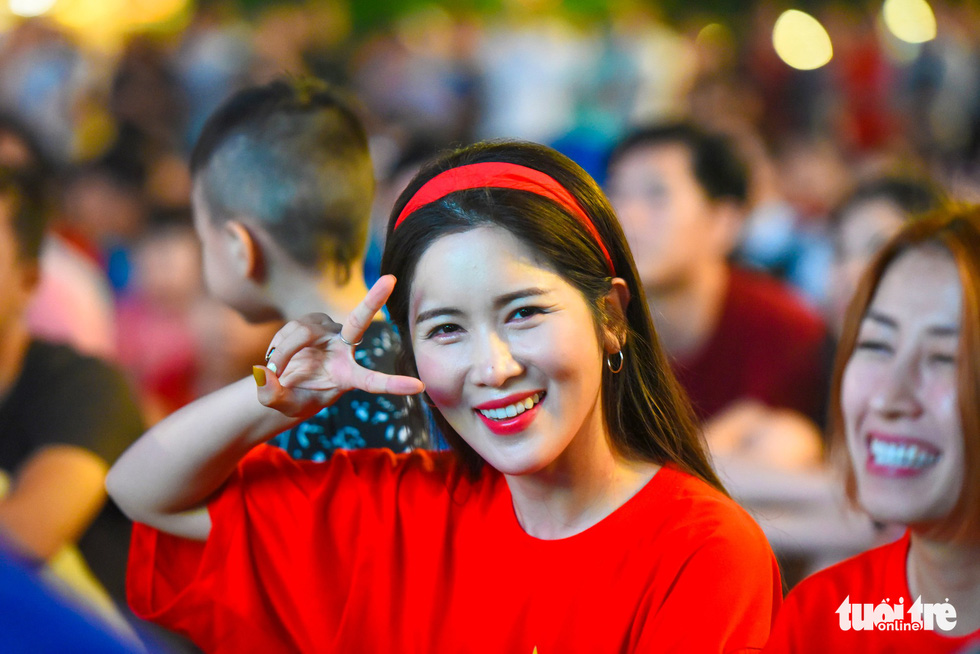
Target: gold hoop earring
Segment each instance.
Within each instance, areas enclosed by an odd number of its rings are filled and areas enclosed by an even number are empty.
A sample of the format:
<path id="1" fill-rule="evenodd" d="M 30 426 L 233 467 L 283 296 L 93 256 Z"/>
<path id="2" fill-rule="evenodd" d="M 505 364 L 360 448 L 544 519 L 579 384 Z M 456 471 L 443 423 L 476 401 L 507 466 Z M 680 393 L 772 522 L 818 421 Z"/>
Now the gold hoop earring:
<path id="1" fill-rule="evenodd" d="M 613 374 L 617 374 L 622 370 L 624 363 L 624 355 L 621 349 L 613 354 L 606 356 L 606 364 L 608 368 Z M 614 368 L 613 357 L 618 356 L 618 362 Z"/>

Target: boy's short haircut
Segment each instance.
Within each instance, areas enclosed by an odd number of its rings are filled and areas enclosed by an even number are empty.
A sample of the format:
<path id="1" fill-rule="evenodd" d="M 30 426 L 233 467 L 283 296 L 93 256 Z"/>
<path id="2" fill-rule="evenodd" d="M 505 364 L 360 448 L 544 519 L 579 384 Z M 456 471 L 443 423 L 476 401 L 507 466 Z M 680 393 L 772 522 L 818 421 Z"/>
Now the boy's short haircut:
<path id="1" fill-rule="evenodd" d="M 299 264 L 313 269 L 329 261 L 340 265 L 348 277 L 353 263 L 363 257 L 374 190 L 374 179 L 365 130 L 351 106 L 336 92 L 317 79 L 306 78 L 293 80 L 277 80 L 262 86 L 248 88 L 232 96 L 208 119 L 191 155 L 191 171 L 213 221 L 220 222 L 233 218 L 254 221 Z"/>

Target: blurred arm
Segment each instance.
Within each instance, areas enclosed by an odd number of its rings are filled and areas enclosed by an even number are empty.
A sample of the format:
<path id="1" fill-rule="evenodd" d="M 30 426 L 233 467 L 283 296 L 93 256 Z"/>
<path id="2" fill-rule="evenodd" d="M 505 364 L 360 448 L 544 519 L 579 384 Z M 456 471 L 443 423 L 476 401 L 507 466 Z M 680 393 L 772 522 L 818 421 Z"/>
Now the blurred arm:
<path id="1" fill-rule="evenodd" d="M 13 545 L 32 558 L 47 560 L 66 544 L 75 542 L 95 518 L 105 501 L 104 481 L 108 467 L 105 461 L 90 451 L 77 447 L 65 445 L 56 445 L 44 448 L 25 461 L 15 473 L 9 493 L 0 500 L 0 529 Z"/>

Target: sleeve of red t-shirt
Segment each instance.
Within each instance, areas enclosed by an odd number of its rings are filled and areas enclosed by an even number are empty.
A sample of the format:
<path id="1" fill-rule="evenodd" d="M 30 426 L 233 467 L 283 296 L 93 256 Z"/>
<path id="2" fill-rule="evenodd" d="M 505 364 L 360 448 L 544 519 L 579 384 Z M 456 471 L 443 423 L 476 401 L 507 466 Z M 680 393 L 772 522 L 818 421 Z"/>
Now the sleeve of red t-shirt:
<path id="1" fill-rule="evenodd" d="M 723 526 L 714 534 L 705 539 L 690 554 L 662 601 L 649 596 L 639 610 L 649 617 L 637 621 L 643 626 L 635 652 L 719 653 L 758 652 L 763 648 L 782 600 L 781 582 L 777 563 L 761 531 L 756 528 L 746 529 L 736 522 Z"/>
<path id="2" fill-rule="evenodd" d="M 138 523 L 133 530 L 127 578 L 127 595 L 135 614 L 188 636 L 206 651 L 276 651 L 300 645 L 294 639 L 305 631 L 308 615 L 338 615 L 328 603 L 343 600 L 344 593 L 323 593 L 323 583 L 341 587 L 351 582 L 350 561 L 365 522 L 372 521 L 379 511 L 364 510 L 370 488 L 373 497 L 385 495 L 385 486 L 396 482 L 396 474 L 384 474 L 395 467 L 393 454 L 381 451 L 339 452 L 326 464 L 296 461 L 276 448 L 261 445 L 245 458 L 208 507 L 212 525 L 208 540 L 202 543 L 169 535 Z"/>

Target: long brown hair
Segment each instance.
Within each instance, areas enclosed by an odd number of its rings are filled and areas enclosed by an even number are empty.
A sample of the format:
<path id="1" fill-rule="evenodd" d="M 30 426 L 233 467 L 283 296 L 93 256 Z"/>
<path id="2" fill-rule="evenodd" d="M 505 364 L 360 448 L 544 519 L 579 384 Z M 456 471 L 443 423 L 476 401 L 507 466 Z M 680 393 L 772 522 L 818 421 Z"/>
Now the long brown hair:
<path id="1" fill-rule="evenodd" d="M 932 246 L 939 246 L 949 253 L 956 266 L 962 288 L 962 315 L 957 357 L 957 383 L 958 405 L 964 441 L 965 463 L 965 483 L 957 503 L 949 517 L 944 533 L 948 537 L 958 538 L 980 533 L 980 484 L 972 483 L 980 466 L 980 206 L 947 208 L 908 223 L 878 253 L 864 274 L 857 291 L 849 306 L 836 356 L 831 393 L 830 428 L 834 456 L 844 468 L 846 493 L 851 502 L 858 505 L 855 474 L 846 441 L 845 426 L 841 404 L 841 389 L 844 372 L 855 348 L 861 324 L 882 279 L 891 265 L 901 255 L 913 249 Z"/>
<path id="2" fill-rule="evenodd" d="M 485 226 L 497 226 L 507 230 L 538 253 L 562 278 L 583 293 L 595 319 L 598 334 L 604 326 L 624 335 L 622 370 L 616 375 L 604 367 L 602 385 L 603 409 L 613 446 L 624 457 L 663 464 L 670 463 L 725 492 L 708 459 L 706 446 L 687 398 L 674 376 L 658 340 L 630 250 L 610 204 L 594 180 L 570 159 L 545 146 L 521 142 L 480 143 L 451 153 L 423 168 L 405 189 L 392 210 L 381 268 L 382 274 L 393 274 L 400 280 L 386 306 L 400 333 L 403 349 L 401 366 L 404 372 L 417 375 L 408 323 L 409 291 L 417 263 L 429 246 L 442 236 Z M 543 172 L 558 181 L 581 205 L 608 250 L 617 275 L 626 281 L 632 298 L 625 310 L 625 325 L 607 312 L 603 299 L 612 287 L 609 266 L 599 245 L 573 213 L 551 200 L 527 191 L 495 188 L 481 188 L 457 191 L 418 209 L 395 230 L 395 219 L 423 184 L 446 169 L 483 162 L 504 162 L 517 164 Z M 472 472 L 478 471 L 484 462 L 436 410 L 434 418 L 445 439 Z"/>

